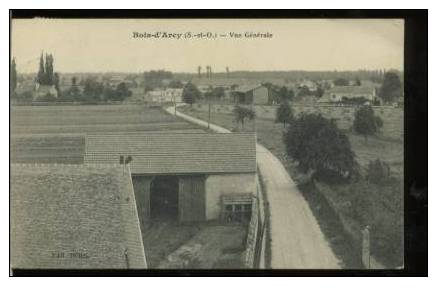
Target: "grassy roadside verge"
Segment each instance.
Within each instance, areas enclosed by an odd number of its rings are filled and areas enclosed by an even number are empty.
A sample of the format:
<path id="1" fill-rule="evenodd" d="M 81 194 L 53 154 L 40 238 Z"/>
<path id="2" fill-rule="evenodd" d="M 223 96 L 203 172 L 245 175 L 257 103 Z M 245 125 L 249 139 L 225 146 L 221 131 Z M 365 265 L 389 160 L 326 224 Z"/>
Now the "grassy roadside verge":
<path id="1" fill-rule="evenodd" d="M 362 268 L 361 259 L 360 231 L 367 225 L 371 225 L 371 253 L 379 261 L 387 267 L 394 267 L 402 265 L 403 243 L 403 190 L 402 185 L 403 165 L 403 150 L 402 143 L 375 137 L 365 144 L 363 138 L 347 132 L 354 150 L 360 163 L 363 167 L 368 160 L 378 157 L 388 162 L 393 168 L 394 178 L 386 184 L 378 186 L 369 184 L 364 180 L 342 185 L 303 183 L 299 187 L 310 206 L 325 236 L 330 243 L 332 248 L 343 263 L 343 268 Z M 293 161 L 287 158 L 282 140 L 283 128 L 281 124 L 275 124 L 272 120 L 258 119 L 254 122 L 246 122 L 244 127 L 239 126 L 235 123 L 231 114 L 217 113 L 211 113 L 211 122 L 231 130 L 246 131 L 256 131 L 259 142 L 272 152 L 282 163 L 292 178 L 299 183 L 302 176 Z M 187 114 L 208 121 L 208 113 L 185 106 L 180 110 Z M 351 225 L 350 228 L 345 229 L 344 225 Z"/>

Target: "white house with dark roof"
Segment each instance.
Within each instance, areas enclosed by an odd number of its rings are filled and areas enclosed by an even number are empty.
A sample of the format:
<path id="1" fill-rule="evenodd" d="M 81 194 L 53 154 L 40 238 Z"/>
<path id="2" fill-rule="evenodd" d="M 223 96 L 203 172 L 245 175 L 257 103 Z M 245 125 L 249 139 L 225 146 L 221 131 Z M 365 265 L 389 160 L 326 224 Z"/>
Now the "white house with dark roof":
<path id="1" fill-rule="evenodd" d="M 10 188 L 11 200 L 11 268 L 16 269 L 143 269 L 147 266 L 131 177 L 127 167 L 119 165 L 72 165 L 50 164 L 11 164 Z"/>
<path id="2" fill-rule="evenodd" d="M 45 96 L 49 95 L 53 97 L 56 98 L 58 97 L 58 93 L 54 85 L 42 85 L 38 83 L 36 83 L 35 86 L 34 95 L 34 99 L 37 99 L 47 97 Z"/>
<path id="3" fill-rule="evenodd" d="M 142 133 L 140 134 L 108 135 L 87 135 L 85 160 L 85 164 L 112 164 L 128 162 L 132 175 L 140 219 L 143 225 L 151 218 L 165 217 L 176 219 L 182 222 L 189 221 L 202 221 L 219 219 L 224 212 L 223 203 L 225 197 L 233 196 L 237 199 L 242 197 L 255 196 L 256 192 L 256 144 L 255 133 L 232 133 L 226 134 L 204 133 Z"/>
<path id="4" fill-rule="evenodd" d="M 362 97 L 366 99 L 367 101 L 372 102 L 375 100 L 376 94 L 376 90 L 374 87 L 366 86 L 336 86 L 326 91 L 324 95 L 319 102 L 330 103 L 337 103 L 342 102 L 343 98 L 357 98 Z"/>

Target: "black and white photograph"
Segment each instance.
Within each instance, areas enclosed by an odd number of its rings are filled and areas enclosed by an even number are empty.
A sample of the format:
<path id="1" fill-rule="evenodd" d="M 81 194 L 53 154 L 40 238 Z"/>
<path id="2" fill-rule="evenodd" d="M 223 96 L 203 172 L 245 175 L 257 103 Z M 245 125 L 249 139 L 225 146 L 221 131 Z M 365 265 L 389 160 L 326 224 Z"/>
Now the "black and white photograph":
<path id="1" fill-rule="evenodd" d="M 10 188 L 10 276 L 19 275 L 20 271 L 75 271 L 118 272 L 216 272 L 309 271 L 406 272 L 406 237 L 413 237 L 408 227 L 408 198 L 412 194 L 423 201 L 427 192 L 416 183 L 416 191 L 406 187 L 406 133 L 415 131 L 406 128 L 409 101 L 406 50 L 406 20 L 401 17 L 234 18 L 96 17 L 28 17 L 25 11 L 12 11 L 10 22 L 10 124 L 9 128 Z"/>

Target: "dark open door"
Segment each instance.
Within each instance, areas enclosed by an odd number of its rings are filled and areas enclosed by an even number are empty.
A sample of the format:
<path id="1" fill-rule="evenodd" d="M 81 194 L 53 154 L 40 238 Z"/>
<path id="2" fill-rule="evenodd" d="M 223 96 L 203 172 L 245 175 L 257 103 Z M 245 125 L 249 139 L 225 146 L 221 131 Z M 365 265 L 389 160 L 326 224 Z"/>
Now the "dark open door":
<path id="1" fill-rule="evenodd" d="M 179 221 L 183 222 L 194 221 L 205 221 L 205 178 L 202 176 L 184 176 L 179 178 Z"/>

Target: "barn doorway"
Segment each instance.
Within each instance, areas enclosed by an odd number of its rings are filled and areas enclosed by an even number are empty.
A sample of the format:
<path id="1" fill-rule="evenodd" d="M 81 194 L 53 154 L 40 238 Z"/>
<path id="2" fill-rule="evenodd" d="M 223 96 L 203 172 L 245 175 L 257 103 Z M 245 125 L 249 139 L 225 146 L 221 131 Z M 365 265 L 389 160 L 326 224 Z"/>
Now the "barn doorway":
<path id="1" fill-rule="evenodd" d="M 178 220 L 178 215 L 179 181 L 177 176 L 156 176 L 151 183 L 150 194 L 150 214 L 152 219 L 159 220 Z"/>

